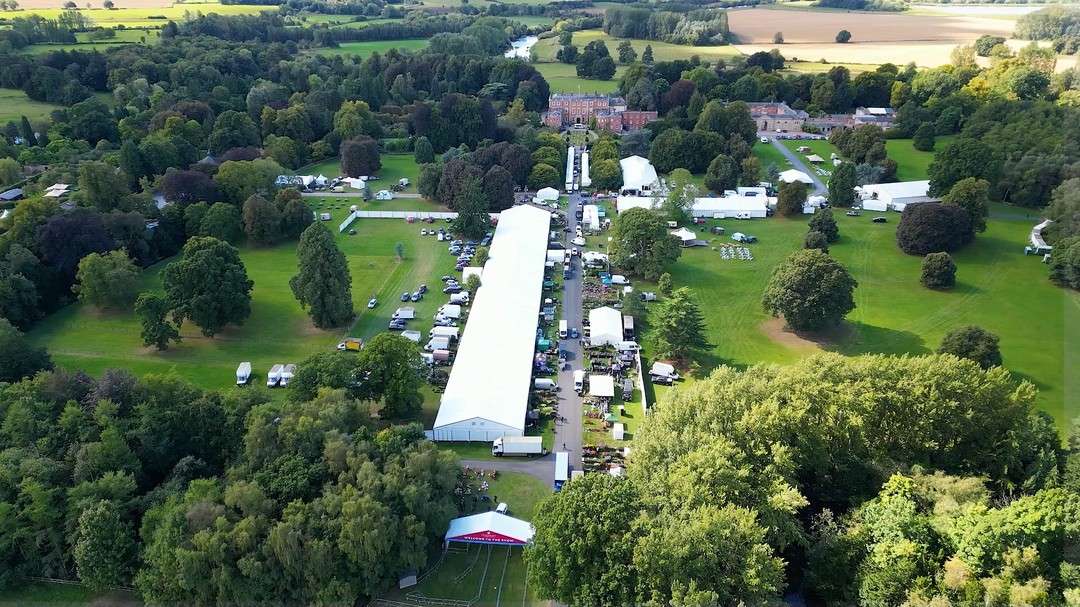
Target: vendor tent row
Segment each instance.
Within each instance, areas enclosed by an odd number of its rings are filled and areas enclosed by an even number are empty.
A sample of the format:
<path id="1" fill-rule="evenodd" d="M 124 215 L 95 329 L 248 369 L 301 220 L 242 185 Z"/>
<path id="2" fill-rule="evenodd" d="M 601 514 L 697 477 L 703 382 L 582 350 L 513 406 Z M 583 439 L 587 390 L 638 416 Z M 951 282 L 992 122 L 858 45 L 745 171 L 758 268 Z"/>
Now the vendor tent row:
<path id="1" fill-rule="evenodd" d="M 474 297 L 469 316 L 432 431 L 432 438 L 437 441 L 492 441 L 501 436 L 524 436 L 542 294 L 551 213 L 528 205 L 521 205 L 502 212 L 490 247 L 489 258 L 481 273 L 481 285 Z"/>

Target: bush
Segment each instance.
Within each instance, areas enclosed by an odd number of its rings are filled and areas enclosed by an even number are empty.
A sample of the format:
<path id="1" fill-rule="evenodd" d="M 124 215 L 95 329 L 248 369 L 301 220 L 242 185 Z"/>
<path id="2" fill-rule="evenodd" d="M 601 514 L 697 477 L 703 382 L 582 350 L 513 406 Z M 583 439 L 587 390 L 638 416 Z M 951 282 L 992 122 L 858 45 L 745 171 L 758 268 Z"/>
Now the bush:
<path id="1" fill-rule="evenodd" d="M 838 43 L 845 43 L 849 42 L 852 36 L 850 32 L 846 30 L 841 30 L 836 34 L 835 41 Z"/>
<path id="2" fill-rule="evenodd" d="M 778 199 L 776 211 L 779 215 L 786 217 L 790 217 L 801 214 L 804 204 L 807 199 L 807 189 L 806 184 L 797 181 L 786 183 L 781 183 L 778 194 Z"/>
<path id="3" fill-rule="evenodd" d="M 811 231 L 821 233 L 826 239 L 828 243 L 833 243 L 839 240 L 839 230 L 831 209 L 827 208 L 820 208 L 816 210 L 808 224 Z"/>
<path id="4" fill-rule="evenodd" d="M 923 260 L 921 276 L 921 283 L 928 288 L 935 289 L 946 289 L 955 286 L 956 265 L 949 254 L 944 252 L 929 253 Z"/>
<path id="5" fill-rule="evenodd" d="M 976 362 L 984 369 L 1002 365 L 1002 359 L 999 347 L 999 337 L 977 326 L 969 325 L 952 330 L 945 336 L 937 352 L 950 354 Z"/>
<path id="6" fill-rule="evenodd" d="M 905 253 L 920 256 L 942 251 L 953 252 L 971 241 L 971 221 L 969 213 L 963 208 L 935 203 L 922 203 L 909 206 L 903 211 L 896 235 L 898 245 Z"/>
<path id="7" fill-rule="evenodd" d="M 828 254 L 828 241 L 826 235 L 820 231 L 812 230 L 806 234 L 804 241 L 804 249 L 815 249 Z"/>
<path id="8" fill-rule="evenodd" d="M 913 137 L 913 148 L 920 151 L 933 151 L 935 144 L 935 128 L 933 124 L 929 122 L 924 122 L 916 130 Z"/>

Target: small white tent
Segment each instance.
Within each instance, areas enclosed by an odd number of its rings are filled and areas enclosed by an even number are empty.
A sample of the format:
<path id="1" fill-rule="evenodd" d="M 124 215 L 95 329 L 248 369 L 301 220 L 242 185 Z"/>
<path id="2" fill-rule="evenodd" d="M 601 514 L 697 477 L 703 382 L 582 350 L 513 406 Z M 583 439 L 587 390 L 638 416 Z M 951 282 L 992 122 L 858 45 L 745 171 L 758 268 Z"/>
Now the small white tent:
<path id="1" fill-rule="evenodd" d="M 533 201 L 540 204 L 547 202 L 558 200 L 559 196 L 559 192 L 557 189 L 550 187 L 546 187 L 537 191 Z"/>

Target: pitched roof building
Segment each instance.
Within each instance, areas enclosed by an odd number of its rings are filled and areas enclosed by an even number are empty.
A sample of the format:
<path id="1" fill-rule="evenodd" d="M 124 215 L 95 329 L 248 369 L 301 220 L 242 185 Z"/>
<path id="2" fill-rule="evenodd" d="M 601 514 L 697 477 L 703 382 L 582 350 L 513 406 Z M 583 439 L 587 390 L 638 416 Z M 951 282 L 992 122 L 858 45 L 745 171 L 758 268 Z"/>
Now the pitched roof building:
<path id="1" fill-rule="evenodd" d="M 543 124 L 553 128 L 561 128 L 576 124 L 588 124 L 592 119 L 596 120 L 597 128 L 614 132 L 638 129 L 657 119 L 658 113 L 654 111 L 642 111 L 628 110 L 625 99 L 615 96 L 592 94 L 564 94 L 558 93 L 550 95 L 548 104 L 549 110 L 542 115 Z"/>

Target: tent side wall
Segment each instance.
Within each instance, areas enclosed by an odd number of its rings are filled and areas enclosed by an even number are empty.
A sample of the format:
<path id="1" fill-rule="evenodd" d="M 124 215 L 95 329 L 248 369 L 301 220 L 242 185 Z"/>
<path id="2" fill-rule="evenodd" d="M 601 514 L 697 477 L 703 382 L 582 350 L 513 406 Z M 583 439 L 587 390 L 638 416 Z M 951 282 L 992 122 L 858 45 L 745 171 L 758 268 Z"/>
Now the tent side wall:
<path id="1" fill-rule="evenodd" d="M 867 199 L 862 201 L 862 208 L 865 210 L 883 212 L 887 210 L 888 206 L 887 202 L 881 199 Z"/>
<path id="2" fill-rule="evenodd" d="M 433 429 L 433 440 L 438 441 L 484 442 L 490 442 L 504 436 L 524 436 L 523 431 L 519 428 L 514 428 L 481 418 L 474 418 L 443 426 L 438 426 Z"/>

